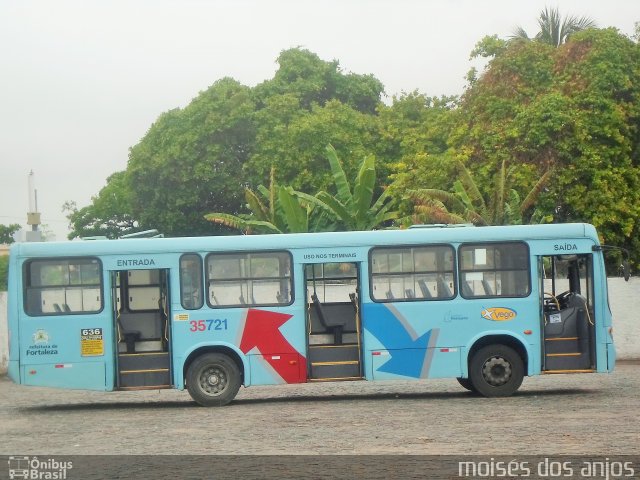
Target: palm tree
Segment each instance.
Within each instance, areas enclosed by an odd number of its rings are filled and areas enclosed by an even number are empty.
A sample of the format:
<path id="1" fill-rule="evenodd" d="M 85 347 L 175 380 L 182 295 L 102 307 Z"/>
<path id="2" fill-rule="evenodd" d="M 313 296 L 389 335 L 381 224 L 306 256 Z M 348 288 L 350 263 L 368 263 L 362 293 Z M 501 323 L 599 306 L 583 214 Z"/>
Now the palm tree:
<path id="1" fill-rule="evenodd" d="M 326 153 L 332 173 L 336 194 L 332 195 L 324 191 L 319 192 L 315 197 L 298 192 L 292 193 L 308 203 L 312 204 L 326 212 L 337 221 L 337 229 L 352 230 L 369 230 L 377 228 L 398 217 L 398 212 L 391 209 L 394 203 L 385 191 L 374 201 L 374 190 L 376 183 L 375 158 L 371 156 L 365 157 L 361 164 L 360 169 L 352 189 L 333 146 L 329 144 L 326 148 Z"/>
<path id="2" fill-rule="evenodd" d="M 488 199 L 484 198 L 468 170 L 460 161 L 457 165 L 460 178 L 454 182 L 453 192 L 435 189 L 423 189 L 410 191 L 409 196 L 416 203 L 415 208 L 414 223 L 419 223 L 425 219 L 429 222 L 444 223 L 471 223 L 478 226 L 497 225 L 522 224 L 526 213 L 535 203 L 540 193 L 551 177 L 552 170 L 545 172 L 523 200 L 516 190 L 507 187 L 507 181 L 511 173 L 506 169 L 506 161 L 503 161 L 499 172 L 497 172 L 492 190 L 492 196 Z"/>
<path id="3" fill-rule="evenodd" d="M 562 19 L 558 9 L 545 7 L 538 19 L 538 23 L 540 30 L 536 35 L 533 40 L 551 45 L 557 47 L 566 42 L 571 35 L 579 31 L 596 27 L 596 23 L 588 17 L 584 16 L 580 17 L 572 16 L 566 16 Z M 517 39 L 532 40 L 523 28 L 519 25 L 512 36 L 513 39 Z"/>

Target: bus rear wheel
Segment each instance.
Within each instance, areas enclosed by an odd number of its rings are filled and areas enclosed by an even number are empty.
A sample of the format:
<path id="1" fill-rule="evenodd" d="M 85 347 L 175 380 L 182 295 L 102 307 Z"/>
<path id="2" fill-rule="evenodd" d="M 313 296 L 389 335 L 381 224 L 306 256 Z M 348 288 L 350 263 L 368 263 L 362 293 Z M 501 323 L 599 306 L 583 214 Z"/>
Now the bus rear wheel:
<path id="1" fill-rule="evenodd" d="M 496 344 L 483 347 L 474 354 L 469 365 L 469 377 L 471 384 L 478 393 L 486 397 L 503 397 L 512 395 L 520 386 L 524 377 L 524 367 L 523 360 L 517 352 L 508 346 Z"/>
<path id="2" fill-rule="evenodd" d="M 241 373 L 235 362 L 229 356 L 219 353 L 209 353 L 200 356 L 194 360 L 188 368 L 186 378 L 188 391 L 193 399 L 201 406 L 223 406 L 231 402 L 235 397 L 241 384 Z"/>

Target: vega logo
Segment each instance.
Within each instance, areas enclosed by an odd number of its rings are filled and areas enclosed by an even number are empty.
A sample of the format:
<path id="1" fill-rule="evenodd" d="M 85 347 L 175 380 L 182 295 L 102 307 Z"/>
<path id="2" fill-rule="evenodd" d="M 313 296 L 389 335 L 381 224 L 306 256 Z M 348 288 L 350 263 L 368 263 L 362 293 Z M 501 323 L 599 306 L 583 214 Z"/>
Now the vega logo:
<path id="1" fill-rule="evenodd" d="M 509 308 L 503 307 L 493 307 L 489 308 L 482 309 L 481 316 L 486 319 L 493 321 L 507 321 L 515 319 L 517 316 L 517 312 Z"/>

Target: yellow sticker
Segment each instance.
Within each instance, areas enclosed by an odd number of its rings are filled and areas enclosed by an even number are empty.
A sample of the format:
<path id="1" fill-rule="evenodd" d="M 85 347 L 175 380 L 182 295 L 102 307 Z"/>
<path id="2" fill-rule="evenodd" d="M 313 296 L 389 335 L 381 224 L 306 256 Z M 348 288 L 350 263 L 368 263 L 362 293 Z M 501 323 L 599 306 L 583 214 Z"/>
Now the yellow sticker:
<path id="1" fill-rule="evenodd" d="M 507 321 L 515 319 L 517 315 L 516 311 L 509 308 L 503 307 L 494 307 L 490 308 L 482 309 L 481 315 L 484 319 L 495 321 Z"/>
<path id="2" fill-rule="evenodd" d="M 90 328 L 81 330 L 81 356 L 100 356 L 104 355 L 104 341 L 102 328 Z"/>
<path id="3" fill-rule="evenodd" d="M 175 314 L 174 316 L 174 320 L 177 321 L 188 321 L 190 317 L 188 313 L 183 313 L 179 314 Z"/>

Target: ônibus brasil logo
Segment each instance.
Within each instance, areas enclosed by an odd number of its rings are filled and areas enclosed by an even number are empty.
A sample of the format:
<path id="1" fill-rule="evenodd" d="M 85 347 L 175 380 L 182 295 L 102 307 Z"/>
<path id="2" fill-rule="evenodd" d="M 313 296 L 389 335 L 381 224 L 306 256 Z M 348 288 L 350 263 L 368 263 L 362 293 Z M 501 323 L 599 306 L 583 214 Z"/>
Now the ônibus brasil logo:
<path id="1" fill-rule="evenodd" d="M 69 461 L 59 461 L 52 458 L 42 459 L 38 459 L 38 457 L 20 456 L 9 456 L 8 461 L 9 477 L 11 480 L 20 478 L 24 479 L 53 480 L 67 480 L 67 471 L 73 468 L 73 462 Z"/>

